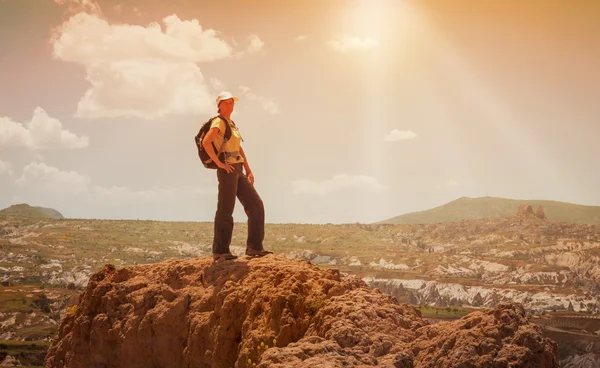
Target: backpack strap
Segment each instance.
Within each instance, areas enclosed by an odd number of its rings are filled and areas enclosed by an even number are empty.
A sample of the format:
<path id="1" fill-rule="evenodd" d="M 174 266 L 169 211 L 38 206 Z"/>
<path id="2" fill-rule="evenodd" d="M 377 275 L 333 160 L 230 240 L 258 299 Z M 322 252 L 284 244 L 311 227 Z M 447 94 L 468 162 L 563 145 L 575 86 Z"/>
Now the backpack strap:
<path id="1" fill-rule="evenodd" d="M 239 135 L 241 142 L 244 142 L 244 140 L 240 132 L 239 128 L 238 128 L 233 120 L 231 120 L 231 122 L 237 131 L 238 136 Z"/>
<path id="2" fill-rule="evenodd" d="M 222 149 L 224 144 L 231 138 L 232 132 L 230 125 L 227 119 L 219 115 L 217 116 L 213 117 L 206 123 L 210 126 L 214 120 L 214 119 L 219 118 L 224 122 L 226 126 L 223 141 L 221 146 L 218 150 L 213 140 L 212 144 L 213 148 L 218 157 L 220 157 L 226 154 L 220 150 Z"/>
<path id="3" fill-rule="evenodd" d="M 227 119 L 219 115 L 211 119 L 211 121 L 218 117 L 219 118 L 224 122 L 226 126 L 226 130 L 225 130 L 223 143 L 227 142 L 231 137 L 232 133 L 231 127 Z"/>

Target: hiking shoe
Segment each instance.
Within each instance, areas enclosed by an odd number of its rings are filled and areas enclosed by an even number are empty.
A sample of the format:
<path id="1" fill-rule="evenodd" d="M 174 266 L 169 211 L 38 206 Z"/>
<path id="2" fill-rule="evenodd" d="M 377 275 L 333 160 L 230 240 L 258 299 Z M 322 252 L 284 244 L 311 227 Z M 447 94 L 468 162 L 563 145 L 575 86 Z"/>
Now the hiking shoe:
<path id="1" fill-rule="evenodd" d="M 215 261 L 220 259 L 229 260 L 233 260 L 238 258 L 238 257 L 230 253 L 224 253 L 222 254 L 213 254 L 213 260 L 215 260 Z"/>
<path id="2" fill-rule="evenodd" d="M 254 257 L 260 257 L 265 256 L 269 254 L 273 254 L 273 252 L 266 250 L 259 250 L 247 249 L 245 253 L 247 256 Z"/>

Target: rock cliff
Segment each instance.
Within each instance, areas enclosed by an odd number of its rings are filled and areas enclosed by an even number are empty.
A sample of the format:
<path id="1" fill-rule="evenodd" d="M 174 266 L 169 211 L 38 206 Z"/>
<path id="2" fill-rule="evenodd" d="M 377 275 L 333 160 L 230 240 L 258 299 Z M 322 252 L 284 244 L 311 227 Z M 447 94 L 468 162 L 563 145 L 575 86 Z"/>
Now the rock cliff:
<path id="1" fill-rule="evenodd" d="M 214 262 L 206 258 L 127 267 L 118 269 L 111 265 L 92 275 L 85 291 L 81 294 L 78 305 L 63 316 L 57 337 L 46 356 L 44 367 L 131 367 L 315 367 L 319 366 L 336 367 L 558 367 L 557 344 L 543 336 L 539 327 L 529 323 L 523 308 L 517 304 L 500 304 L 495 308 L 472 313 L 459 320 L 434 324 L 422 318 L 418 310 L 374 289 L 355 277 L 341 275 L 337 270 L 323 270 L 310 263 L 269 256 L 259 259 Z"/>

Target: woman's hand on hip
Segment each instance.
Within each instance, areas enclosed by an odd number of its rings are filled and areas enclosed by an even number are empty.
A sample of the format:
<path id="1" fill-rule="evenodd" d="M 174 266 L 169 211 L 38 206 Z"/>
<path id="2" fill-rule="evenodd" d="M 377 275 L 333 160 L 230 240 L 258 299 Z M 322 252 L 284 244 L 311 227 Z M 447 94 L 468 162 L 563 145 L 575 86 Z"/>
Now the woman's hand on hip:
<path id="1" fill-rule="evenodd" d="M 220 161 L 219 160 L 217 166 L 222 169 L 223 169 L 228 173 L 230 173 L 234 171 L 234 167 L 233 166 L 226 162 L 224 163 Z"/>
<path id="2" fill-rule="evenodd" d="M 254 176 L 252 172 L 251 172 L 247 174 L 247 177 L 251 184 L 253 185 L 254 183 Z"/>

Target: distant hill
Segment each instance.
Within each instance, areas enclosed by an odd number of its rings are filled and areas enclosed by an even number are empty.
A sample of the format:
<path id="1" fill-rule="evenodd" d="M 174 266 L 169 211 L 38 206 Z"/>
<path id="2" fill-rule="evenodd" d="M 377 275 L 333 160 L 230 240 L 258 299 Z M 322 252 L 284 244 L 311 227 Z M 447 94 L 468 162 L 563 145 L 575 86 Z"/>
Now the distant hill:
<path id="1" fill-rule="evenodd" d="M 16 204 L 18 205 L 13 205 L 2 210 L 0 210 L 0 216 L 12 216 L 16 217 L 37 218 L 44 218 L 61 219 L 65 217 L 59 212 L 51 208 L 37 207 L 33 207 L 26 204 Z"/>
<path id="2" fill-rule="evenodd" d="M 471 198 L 463 197 L 438 207 L 423 211 L 409 213 L 378 222 L 390 224 L 411 224 L 424 223 L 451 222 L 464 220 L 515 215 L 520 204 L 530 204 L 535 212 L 538 206 L 542 206 L 546 215 L 549 220 L 588 224 L 595 224 L 600 225 L 600 206 L 587 206 L 555 201 L 539 200 L 518 200 L 490 197 Z"/>

